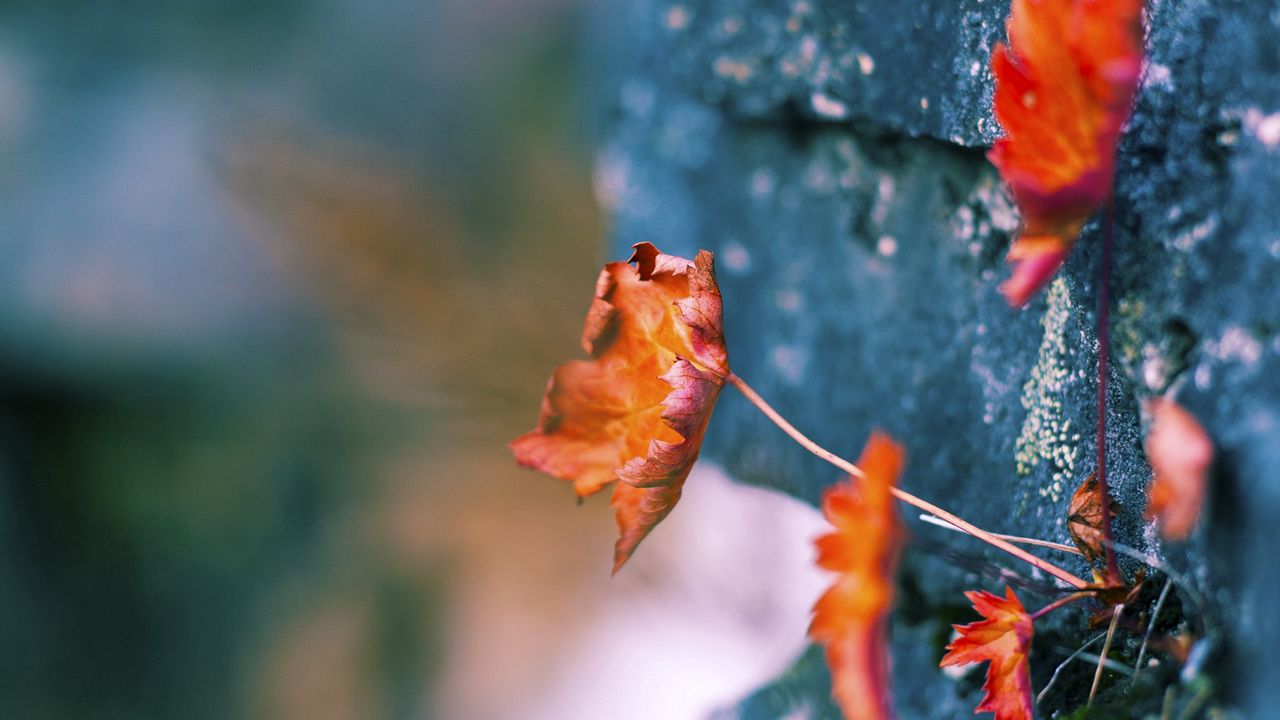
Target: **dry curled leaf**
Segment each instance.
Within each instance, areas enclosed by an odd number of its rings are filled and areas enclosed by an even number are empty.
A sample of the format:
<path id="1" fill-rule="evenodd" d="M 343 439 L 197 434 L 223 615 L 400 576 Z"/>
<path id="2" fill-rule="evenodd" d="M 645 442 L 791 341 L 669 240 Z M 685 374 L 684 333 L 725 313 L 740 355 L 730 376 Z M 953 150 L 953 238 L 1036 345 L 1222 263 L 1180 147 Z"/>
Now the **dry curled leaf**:
<path id="1" fill-rule="evenodd" d="M 1009 46 L 996 45 L 991 64 L 996 81 L 994 112 L 1005 133 L 988 155 L 1010 187 L 1024 219 L 1024 226 L 1007 259 L 1015 265 L 1011 278 L 1000 288 L 1012 305 L 1021 306 L 1050 281 L 1067 256 L 1086 218 L 1111 195 L 1116 143 L 1137 86 L 1143 56 L 1142 0 L 1014 0 L 1008 25 Z"/>
<path id="2" fill-rule="evenodd" d="M 510 443 L 518 463 L 573 483 L 579 498 L 596 492 L 618 479 L 612 498 L 620 536 L 615 546 L 614 573 L 622 566 L 642 540 L 674 507 L 695 461 L 716 399 L 729 371 L 722 331 L 722 302 L 715 278 L 712 253 L 702 250 L 693 261 L 661 253 L 650 243 L 636 244 L 630 263 L 608 263 L 601 273 L 581 341 L 591 360 L 572 361 L 557 368 L 548 384 L 537 428 Z"/>
<path id="3" fill-rule="evenodd" d="M 1031 720 L 1033 713 L 1029 657 L 1034 632 L 1033 621 L 1011 589 L 1006 587 L 1005 598 L 984 591 L 966 592 L 967 596 L 984 620 L 965 625 L 953 626 L 960 636 L 947 646 L 949 651 L 940 662 L 941 667 L 989 662 L 984 688 L 986 695 L 974 713 L 993 712 L 996 720 Z"/>
<path id="4" fill-rule="evenodd" d="M 1073 494 L 1068 507 L 1068 531 L 1074 543 L 1091 566 L 1095 566 L 1105 558 L 1103 523 L 1103 510 L 1098 491 L 1096 473 L 1091 473 Z M 1114 499 L 1110 499 L 1110 511 L 1112 516 L 1116 515 L 1119 509 Z"/>
<path id="5" fill-rule="evenodd" d="M 1152 400 L 1148 407 L 1153 418 L 1146 442 L 1147 455 L 1154 472 L 1154 479 L 1150 487 L 1147 518 L 1158 521 L 1162 536 L 1169 540 L 1183 540 L 1191 533 L 1199 517 L 1205 493 L 1206 475 L 1213 456 L 1213 446 L 1207 434 L 1195 418 L 1170 398 Z"/>
<path id="6" fill-rule="evenodd" d="M 887 623 L 894 596 L 894 572 L 905 533 L 895 507 L 891 491 L 905 463 L 903 450 L 887 435 L 877 432 L 870 438 L 857 465 L 866 473 L 862 480 L 847 480 L 829 488 L 823 496 L 823 514 L 835 530 L 816 539 L 818 566 L 839 574 L 832 586 L 816 601 L 809 637 L 825 646 L 827 659 L 833 678 L 833 693 L 848 720 L 876 720 L 893 716 L 888 681 Z"/>

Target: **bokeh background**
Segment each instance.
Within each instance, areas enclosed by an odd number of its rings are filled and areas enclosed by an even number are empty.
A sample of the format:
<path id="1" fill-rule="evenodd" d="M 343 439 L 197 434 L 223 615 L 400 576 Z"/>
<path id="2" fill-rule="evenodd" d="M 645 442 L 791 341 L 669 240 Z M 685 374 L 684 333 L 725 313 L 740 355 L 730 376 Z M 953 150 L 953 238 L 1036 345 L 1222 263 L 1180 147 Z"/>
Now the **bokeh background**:
<path id="1" fill-rule="evenodd" d="M 549 369 L 571 357 L 609 230 L 592 190 L 593 148 L 601 119 L 592 101 L 609 48 L 589 44 L 590 28 L 618 18 L 609 6 L 576 0 L 257 0 L 81 3 L 64 0 L 0 2 L 0 716 L 18 718 L 696 718 L 737 699 L 784 668 L 802 651 L 806 612 L 822 581 L 807 566 L 819 518 L 796 501 L 732 484 L 712 467 L 701 469 L 683 504 L 619 578 L 608 579 L 614 525 L 604 497 L 576 506 L 566 485 L 513 468 L 504 442 L 532 426 Z"/>

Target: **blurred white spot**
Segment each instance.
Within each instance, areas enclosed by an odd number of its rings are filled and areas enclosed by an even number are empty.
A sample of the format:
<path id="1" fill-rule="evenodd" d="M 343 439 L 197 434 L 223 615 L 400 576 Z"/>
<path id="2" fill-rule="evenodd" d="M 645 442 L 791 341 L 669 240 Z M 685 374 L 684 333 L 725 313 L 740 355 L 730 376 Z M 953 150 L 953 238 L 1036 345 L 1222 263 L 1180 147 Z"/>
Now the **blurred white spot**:
<path id="1" fill-rule="evenodd" d="M 1187 251 L 1202 241 L 1210 237 L 1217 228 L 1218 222 L 1216 218 L 1210 218 L 1195 225 L 1188 231 L 1180 234 L 1171 241 L 1173 247 L 1183 251 Z"/>
<path id="2" fill-rule="evenodd" d="M 735 241 L 728 241 L 723 246 L 719 254 L 719 258 L 727 270 L 733 273 L 740 274 L 750 269 L 751 263 L 751 256 L 747 249 Z"/>
<path id="3" fill-rule="evenodd" d="M 593 177 L 593 190 L 597 200 L 602 207 L 611 210 L 617 209 L 620 205 L 628 184 L 628 165 L 622 153 L 615 147 L 610 146 L 603 150 L 598 156 Z"/>
<path id="4" fill-rule="evenodd" d="M 1149 62 L 1145 67 L 1142 79 L 1142 85 L 1145 87 L 1151 87 L 1172 88 L 1171 72 L 1167 66 L 1159 63 Z"/>
<path id="5" fill-rule="evenodd" d="M 778 308 L 784 312 L 795 313 L 799 311 L 803 306 L 803 299 L 799 292 L 791 289 L 785 289 L 779 291 L 776 296 L 776 303 Z"/>
<path id="6" fill-rule="evenodd" d="M 842 119 L 848 116 L 848 111 L 847 107 L 844 103 L 821 92 L 814 92 L 810 99 L 812 107 L 815 113 L 822 117 L 834 119 Z"/>
<path id="7" fill-rule="evenodd" d="M 891 257 L 895 255 L 898 249 L 898 244 L 895 238 L 889 235 L 884 235 L 879 238 L 877 242 L 877 252 L 881 255 L 887 257 Z"/>
<path id="8" fill-rule="evenodd" d="M 961 205 L 957 209 L 955 214 L 952 219 L 951 226 L 953 234 L 957 239 L 964 241 L 968 241 L 973 239 L 975 230 L 975 218 L 973 210 L 969 205 Z"/>
<path id="9" fill-rule="evenodd" d="M 1222 113 L 1225 118 L 1238 120 L 1242 124 L 1243 128 L 1253 135 L 1268 149 L 1274 149 L 1280 145 L 1280 113 L 1265 114 L 1258 107 L 1251 107 L 1244 110 L 1237 109 L 1227 110 Z"/>
<path id="10" fill-rule="evenodd" d="M 921 97 L 919 102 L 921 110 L 927 110 L 929 106 L 929 102 L 927 98 Z"/>
<path id="11" fill-rule="evenodd" d="M 753 74 L 752 68 L 744 62 L 725 56 L 721 56 L 714 61 L 713 69 L 716 74 L 721 77 L 726 79 L 731 78 L 740 84 L 745 83 Z"/>
<path id="12" fill-rule="evenodd" d="M 805 173 L 805 183 L 817 193 L 829 193 L 835 190 L 836 184 L 836 179 L 832 173 L 830 168 L 821 158 L 816 158 L 808 166 Z"/>
<path id="13" fill-rule="evenodd" d="M 656 98 L 656 91 L 652 84 L 638 79 L 632 79 L 623 84 L 621 95 L 622 107 L 631 115 L 637 117 L 646 117 L 653 108 Z"/>
<path id="14" fill-rule="evenodd" d="M 800 45 L 796 47 L 796 54 L 788 53 L 782 60 L 781 66 L 782 72 L 785 76 L 794 78 L 813 69 L 813 64 L 818 55 L 818 38 L 811 35 L 807 35 L 800 38 Z M 792 18 L 786 22 L 792 33 L 800 29 L 800 19 Z"/>
<path id="15" fill-rule="evenodd" d="M 753 172 L 751 178 L 751 188 L 752 194 L 758 198 L 766 197 L 770 195 L 774 192 L 776 185 L 776 177 L 771 169 L 765 168 L 760 168 Z"/>
<path id="16" fill-rule="evenodd" d="M 855 162 L 858 158 L 857 148 L 853 142 L 846 138 L 842 138 L 836 143 L 835 147 L 837 155 L 842 159 L 850 163 Z"/>
<path id="17" fill-rule="evenodd" d="M 857 60 L 860 70 L 863 75 L 869 75 L 873 73 L 875 68 L 875 63 L 872 57 L 865 53 L 857 53 Z"/>
<path id="18" fill-rule="evenodd" d="M 816 57 L 818 48 L 818 39 L 812 35 L 807 35 L 801 40 L 799 51 L 801 63 L 806 66 L 811 66 L 813 61 Z"/>
<path id="19" fill-rule="evenodd" d="M 1143 381 L 1147 388 L 1153 392 L 1158 392 L 1163 386 L 1168 370 L 1168 363 L 1155 345 L 1149 343 L 1143 346 L 1143 354 L 1142 373 Z"/>
<path id="20" fill-rule="evenodd" d="M 871 219 L 875 224 L 880 225 L 886 220 L 895 192 L 896 184 L 893 175 L 884 174 L 878 179 L 876 201 L 871 212 Z"/>
<path id="21" fill-rule="evenodd" d="M 1254 130 L 1255 134 L 1261 142 L 1269 148 L 1273 148 L 1280 144 L 1280 113 L 1273 113 L 1261 119 Z"/>
<path id="22" fill-rule="evenodd" d="M 688 26 L 690 18 L 690 12 L 682 5 L 673 5 L 668 9 L 665 19 L 668 29 L 675 31 L 679 31 L 684 29 Z"/>
<path id="23" fill-rule="evenodd" d="M 809 356 L 806 350 L 798 346 L 782 344 L 774 347 L 770 354 L 770 360 L 775 369 L 783 380 L 790 384 L 798 384 L 804 378 L 808 363 Z"/>
<path id="24" fill-rule="evenodd" d="M 1234 326 L 1225 330 L 1217 340 L 1210 340 L 1205 343 L 1205 351 L 1209 356 L 1221 361 L 1236 362 L 1249 366 L 1254 364 L 1260 359 L 1263 352 L 1262 345 L 1252 333 L 1246 329 L 1238 326 Z"/>
<path id="25" fill-rule="evenodd" d="M 627 567 L 596 596 L 585 598 L 573 628 L 563 635 L 572 646 L 564 663 L 549 669 L 544 694 L 525 705 L 521 720 L 636 720 L 702 718 L 744 696 L 783 672 L 803 652 L 810 609 L 830 579 L 813 565 L 813 540 L 828 528 L 816 509 L 780 493 L 736 484 L 719 468 L 702 460 L 687 481 L 682 501 L 645 542 Z"/>
<path id="26" fill-rule="evenodd" d="M 1197 368 L 1194 375 L 1194 379 L 1197 389 L 1202 390 L 1206 390 L 1211 386 L 1212 376 L 1210 368 L 1207 364 L 1202 363 Z"/>

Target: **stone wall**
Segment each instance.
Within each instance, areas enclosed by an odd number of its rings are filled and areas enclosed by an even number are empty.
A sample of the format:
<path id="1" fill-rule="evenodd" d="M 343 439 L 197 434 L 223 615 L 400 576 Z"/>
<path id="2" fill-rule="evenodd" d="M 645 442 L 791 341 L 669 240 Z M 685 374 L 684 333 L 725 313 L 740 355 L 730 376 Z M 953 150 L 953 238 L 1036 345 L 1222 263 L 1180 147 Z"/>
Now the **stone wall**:
<path id="1" fill-rule="evenodd" d="M 611 256 L 644 239 L 684 255 L 704 246 L 717 252 L 732 365 L 798 426 L 834 450 L 853 455 L 877 425 L 905 442 L 911 455 L 903 485 L 994 531 L 1064 540 L 1067 499 L 1095 464 L 1096 265 L 1100 223 L 1089 223 L 1061 278 L 1023 311 L 1009 309 L 996 287 L 1008 271 L 1002 259 L 1020 219 L 983 150 L 1000 131 L 990 113 L 992 44 L 1003 38 L 1008 1 L 732 0 L 598 0 L 596 85 L 605 89 L 596 185 L 612 219 Z M 1204 597 L 1204 608 L 1174 608 L 1205 636 L 1182 680 L 1167 669 L 1110 700 L 1137 713 L 1157 709 L 1164 684 L 1175 683 L 1182 702 L 1212 685 L 1214 702 L 1255 712 L 1280 700 L 1280 684 L 1270 682 L 1280 646 L 1280 567 L 1271 551 L 1280 510 L 1280 167 L 1280 4 L 1256 0 L 1155 0 L 1149 4 L 1148 64 L 1117 163 L 1108 466 L 1118 504 L 1117 539 L 1174 567 Z M 956 680 L 935 668 L 951 622 L 968 618 L 960 589 L 995 585 L 1003 567 L 1030 589 L 1045 582 L 964 538 L 916 522 L 911 514 L 914 541 L 904 563 L 901 606 L 894 627 L 894 689 L 903 717 L 965 718 L 978 701 L 978 673 Z M 1142 452 L 1141 399 L 1170 391 L 1203 422 L 1220 450 L 1209 510 L 1199 535 L 1184 546 L 1159 548 L 1140 518 L 1150 473 Z M 773 487 L 812 502 L 835 476 L 730 392 L 718 409 L 704 453 L 744 482 Z M 1078 612 L 1039 629 L 1034 681 L 1040 688 L 1067 648 L 1091 636 Z M 778 700 L 746 702 L 738 713 L 768 718 L 823 703 L 824 682 L 797 682 L 814 674 L 799 666 Z M 1040 710 L 1073 709 L 1081 696 L 1069 681 Z"/>

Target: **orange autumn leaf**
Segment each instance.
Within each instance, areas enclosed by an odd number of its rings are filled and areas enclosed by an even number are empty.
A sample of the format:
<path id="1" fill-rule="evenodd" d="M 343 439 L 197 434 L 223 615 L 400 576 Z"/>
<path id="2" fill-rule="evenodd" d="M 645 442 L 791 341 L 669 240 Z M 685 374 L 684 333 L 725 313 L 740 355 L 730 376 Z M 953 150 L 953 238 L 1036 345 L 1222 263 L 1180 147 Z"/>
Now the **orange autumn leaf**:
<path id="1" fill-rule="evenodd" d="M 1143 56 L 1142 0 L 1014 0 L 1007 27 L 1010 45 L 998 44 L 992 55 L 992 68 L 996 81 L 994 113 L 1005 133 L 988 155 L 1008 184 L 1025 219 L 1022 232 L 1007 257 L 1015 265 L 1012 277 L 1000 288 L 1013 306 L 1023 305 L 1054 276 L 1070 251 L 1086 218 L 1111 195 L 1116 143 L 1137 86 Z"/>
<path id="2" fill-rule="evenodd" d="M 642 540 L 675 506 L 698 454 L 713 407 L 729 371 L 722 331 L 722 302 L 715 278 L 712 253 L 702 250 L 693 261 L 660 253 L 651 243 L 639 243 L 629 263 L 608 263 L 600 275 L 581 341 L 591 360 L 572 361 L 558 367 L 548 383 L 537 428 L 509 444 L 519 464 L 571 482 L 578 497 L 590 496 L 617 480 L 611 501 L 620 531 L 613 560 L 616 574 Z"/>
<path id="3" fill-rule="evenodd" d="M 1170 540 L 1183 540 L 1191 533 L 1199 517 L 1205 492 L 1206 475 L 1213 456 L 1213 446 L 1202 426 L 1185 410 L 1173 400 L 1161 397 L 1148 405 L 1154 419 L 1146 441 L 1146 451 L 1154 473 L 1154 479 L 1150 487 L 1147 518 L 1157 520 L 1163 537 Z"/>
<path id="4" fill-rule="evenodd" d="M 984 687 L 986 694 L 974 713 L 993 712 L 996 720 L 1031 720 L 1033 716 L 1029 655 L 1034 632 L 1033 621 L 1011 589 L 1006 587 L 1005 598 L 983 591 L 965 593 L 984 620 L 965 625 L 953 626 L 960 635 L 948 647 L 949 652 L 941 659 L 940 667 L 990 662 Z"/>
<path id="5" fill-rule="evenodd" d="M 904 533 L 891 493 L 904 464 L 904 451 L 887 435 L 877 432 L 871 436 L 857 465 L 866 473 L 864 479 L 844 481 L 827 489 L 823 499 L 823 514 L 836 530 L 817 539 L 818 566 L 840 574 L 833 585 L 816 601 L 809 637 L 825 646 L 827 659 L 833 678 L 833 693 L 848 720 L 873 720 L 893 716 L 888 681 L 887 623 L 894 596 L 894 573 Z"/>

